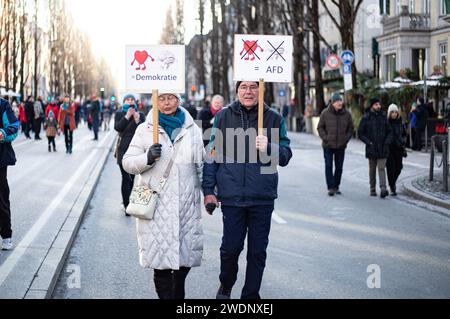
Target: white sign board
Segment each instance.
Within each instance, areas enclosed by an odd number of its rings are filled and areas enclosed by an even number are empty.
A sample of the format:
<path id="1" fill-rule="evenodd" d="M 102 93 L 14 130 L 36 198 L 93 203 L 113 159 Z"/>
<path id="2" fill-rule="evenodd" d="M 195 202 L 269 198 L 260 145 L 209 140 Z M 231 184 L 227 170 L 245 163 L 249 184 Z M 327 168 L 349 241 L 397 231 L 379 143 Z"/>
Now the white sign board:
<path id="1" fill-rule="evenodd" d="M 234 42 L 234 81 L 257 81 L 262 78 L 266 82 L 281 82 L 288 83 L 292 82 L 293 39 L 292 36 L 256 35 L 235 35 Z"/>
<path id="2" fill-rule="evenodd" d="M 352 90 L 353 88 L 352 78 L 352 74 L 351 73 L 349 74 L 344 74 L 344 90 L 347 91 Z"/>
<path id="3" fill-rule="evenodd" d="M 184 93 L 185 89 L 185 45 L 130 45 L 126 47 L 126 73 L 126 88 L 127 92 L 142 93 L 151 93 L 153 89 L 173 93 Z"/>

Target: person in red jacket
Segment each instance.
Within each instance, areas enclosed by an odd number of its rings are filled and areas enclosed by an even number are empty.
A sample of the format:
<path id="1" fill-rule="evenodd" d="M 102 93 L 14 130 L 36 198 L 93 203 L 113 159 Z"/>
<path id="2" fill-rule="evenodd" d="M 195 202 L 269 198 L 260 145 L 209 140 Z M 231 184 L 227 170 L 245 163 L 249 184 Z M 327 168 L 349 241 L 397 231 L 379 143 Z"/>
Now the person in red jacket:
<path id="1" fill-rule="evenodd" d="M 51 101 L 46 108 L 46 112 L 45 115 L 47 119 L 49 116 L 50 111 L 53 112 L 55 119 L 58 119 L 59 117 L 59 107 L 56 103 L 55 100 L 51 100 Z"/>
<path id="2" fill-rule="evenodd" d="M 61 105 L 58 122 L 61 129 L 64 132 L 66 149 L 66 153 L 71 154 L 73 146 L 73 132 L 76 128 L 75 123 L 75 115 L 74 117 L 75 112 L 73 104 L 70 101 L 70 96 L 65 96 L 63 102 Z"/>
<path id="3" fill-rule="evenodd" d="M 27 120 L 25 112 L 24 104 L 22 101 L 19 105 L 19 120 L 21 124 L 21 130 L 24 134 L 25 133 L 27 139 L 29 139 L 31 138 L 28 132 L 27 131 Z"/>

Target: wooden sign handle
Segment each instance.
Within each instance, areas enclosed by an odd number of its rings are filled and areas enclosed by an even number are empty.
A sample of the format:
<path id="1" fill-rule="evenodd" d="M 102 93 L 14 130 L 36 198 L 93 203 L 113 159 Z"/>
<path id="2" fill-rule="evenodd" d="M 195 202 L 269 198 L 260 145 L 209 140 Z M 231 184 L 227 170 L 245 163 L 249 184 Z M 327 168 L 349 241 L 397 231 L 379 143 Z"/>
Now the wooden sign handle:
<path id="1" fill-rule="evenodd" d="M 152 108 L 153 114 L 153 123 L 152 121 L 153 127 L 153 144 L 158 143 L 159 124 L 158 109 L 158 90 L 152 90 L 152 100 L 153 110 Z"/>
<path id="2" fill-rule="evenodd" d="M 260 79 L 259 82 L 259 92 L 258 111 L 258 135 L 263 135 L 263 122 L 264 102 L 264 79 Z"/>

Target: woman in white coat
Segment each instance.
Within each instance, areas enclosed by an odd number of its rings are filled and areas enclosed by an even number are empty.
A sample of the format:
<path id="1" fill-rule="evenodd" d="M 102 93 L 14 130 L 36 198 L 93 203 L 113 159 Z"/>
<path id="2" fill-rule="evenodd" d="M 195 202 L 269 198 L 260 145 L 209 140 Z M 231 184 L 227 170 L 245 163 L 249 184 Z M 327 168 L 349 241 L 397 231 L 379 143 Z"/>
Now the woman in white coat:
<path id="1" fill-rule="evenodd" d="M 122 162 L 124 168 L 129 174 L 138 175 L 138 185 L 150 185 L 152 189 L 158 189 L 158 185 L 176 149 L 176 154 L 172 168 L 165 184 L 160 194 L 153 220 L 137 219 L 137 231 L 139 251 L 139 257 L 141 266 L 154 269 L 154 283 L 159 299 L 184 299 L 185 291 L 185 279 L 191 267 L 199 266 L 201 261 L 203 249 L 203 233 L 201 225 L 201 187 L 204 150 L 201 130 L 194 122 L 191 116 L 180 105 L 180 96 L 176 94 L 169 94 L 165 93 L 158 96 L 159 121 L 158 135 L 159 143 L 153 143 L 152 111 L 144 124 L 139 125 Z"/>

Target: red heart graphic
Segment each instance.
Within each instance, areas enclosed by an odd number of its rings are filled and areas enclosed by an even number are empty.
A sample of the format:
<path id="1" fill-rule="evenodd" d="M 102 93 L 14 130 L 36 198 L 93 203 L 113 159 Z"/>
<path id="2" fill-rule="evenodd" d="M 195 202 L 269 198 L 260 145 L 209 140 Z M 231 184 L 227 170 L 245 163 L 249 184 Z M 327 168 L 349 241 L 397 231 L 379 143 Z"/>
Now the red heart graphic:
<path id="1" fill-rule="evenodd" d="M 143 50 L 145 51 L 137 51 L 134 53 L 134 57 L 137 62 L 141 65 L 144 64 L 149 56 L 147 52 L 147 51 Z"/>
<path id="2" fill-rule="evenodd" d="M 256 44 L 256 41 L 252 41 L 246 40 L 244 43 L 244 48 L 246 52 L 252 53 L 256 51 L 256 47 L 258 47 L 254 44 Z"/>

